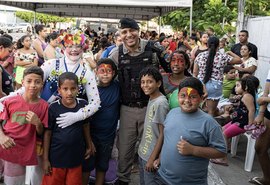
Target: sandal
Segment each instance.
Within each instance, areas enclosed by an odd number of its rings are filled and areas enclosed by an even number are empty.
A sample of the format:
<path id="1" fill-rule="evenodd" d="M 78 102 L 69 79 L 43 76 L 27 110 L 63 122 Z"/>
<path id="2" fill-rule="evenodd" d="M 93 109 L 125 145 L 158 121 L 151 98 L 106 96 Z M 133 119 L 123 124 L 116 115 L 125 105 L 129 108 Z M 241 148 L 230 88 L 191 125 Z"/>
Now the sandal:
<path id="1" fill-rule="evenodd" d="M 256 177 L 254 177 L 250 179 L 249 182 L 256 185 L 265 185 L 261 182 L 259 181 L 263 178 Z"/>

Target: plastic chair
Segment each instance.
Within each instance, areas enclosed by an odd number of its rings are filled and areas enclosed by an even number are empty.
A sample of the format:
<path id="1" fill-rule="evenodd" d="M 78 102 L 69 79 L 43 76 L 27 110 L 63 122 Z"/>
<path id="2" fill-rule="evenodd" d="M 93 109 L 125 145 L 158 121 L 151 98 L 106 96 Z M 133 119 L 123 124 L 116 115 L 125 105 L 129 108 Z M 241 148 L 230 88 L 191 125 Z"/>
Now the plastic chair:
<path id="1" fill-rule="evenodd" d="M 256 140 L 251 137 L 251 134 L 246 133 L 242 134 L 246 136 L 248 141 L 247 144 L 246 154 L 244 170 L 248 172 L 250 172 L 252 171 L 253 163 L 255 155 L 255 146 Z M 232 156 L 236 156 L 238 142 L 239 142 L 240 135 L 233 137 L 231 141 L 231 154 Z"/>

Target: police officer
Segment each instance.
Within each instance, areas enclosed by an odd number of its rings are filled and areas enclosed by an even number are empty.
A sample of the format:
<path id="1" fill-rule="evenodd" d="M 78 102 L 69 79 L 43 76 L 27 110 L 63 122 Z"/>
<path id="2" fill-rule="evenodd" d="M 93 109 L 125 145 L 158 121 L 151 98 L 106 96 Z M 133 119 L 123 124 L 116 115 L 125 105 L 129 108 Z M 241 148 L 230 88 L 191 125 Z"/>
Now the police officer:
<path id="1" fill-rule="evenodd" d="M 139 76 L 140 71 L 147 66 L 152 65 L 159 67 L 160 63 L 167 72 L 168 67 L 162 55 L 164 53 L 162 49 L 159 45 L 152 41 L 140 39 L 139 34 L 139 26 L 135 20 L 128 18 L 122 18 L 119 23 L 120 32 L 120 36 L 123 42 L 123 44 L 112 50 L 109 57 L 114 60 L 118 67 L 118 78 L 121 89 L 121 105 L 120 116 L 119 141 L 119 160 L 118 169 L 119 185 L 124 184 L 128 184 L 130 180 L 130 176 L 135 152 L 135 146 L 137 141 L 142 137 L 144 120 L 148 98 L 141 90 Z"/>

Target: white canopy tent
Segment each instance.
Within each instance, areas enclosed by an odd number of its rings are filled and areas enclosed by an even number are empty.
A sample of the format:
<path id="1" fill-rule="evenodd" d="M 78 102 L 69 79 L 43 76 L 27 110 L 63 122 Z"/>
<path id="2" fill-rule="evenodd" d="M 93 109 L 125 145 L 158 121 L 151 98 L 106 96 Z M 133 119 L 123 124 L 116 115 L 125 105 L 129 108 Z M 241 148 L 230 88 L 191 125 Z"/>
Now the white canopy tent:
<path id="1" fill-rule="evenodd" d="M 83 17 L 102 18 L 106 18 L 119 19 L 124 17 L 128 17 L 132 18 L 136 20 L 149 20 L 152 18 L 164 15 L 169 12 L 182 7 L 190 7 L 190 22 L 192 22 L 192 0 L 171 0 L 167 1 L 161 0 L 0 0 L 0 4 L 24 9 L 42 13 L 46 13 L 54 15 L 72 17 Z M 192 27 L 192 23 L 190 23 L 190 28 Z"/>

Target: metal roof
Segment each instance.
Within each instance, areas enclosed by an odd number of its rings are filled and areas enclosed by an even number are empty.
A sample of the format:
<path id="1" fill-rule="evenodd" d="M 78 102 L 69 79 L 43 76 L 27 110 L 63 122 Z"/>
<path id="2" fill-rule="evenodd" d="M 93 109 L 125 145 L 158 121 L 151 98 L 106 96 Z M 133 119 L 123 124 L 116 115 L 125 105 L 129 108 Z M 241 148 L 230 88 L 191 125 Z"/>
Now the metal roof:
<path id="1" fill-rule="evenodd" d="M 192 7 L 192 0 L 172 0 L 168 1 L 160 0 L 0 0 L 0 4 L 34 11 L 42 13 L 46 13 L 60 16 L 75 17 L 83 17 L 102 18 L 106 18 L 119 19 L 125 17 L 129 17 L 138 20 L 149 20 L 152 18 L 163 15 L 178 8 L 183 7 Z"/>

